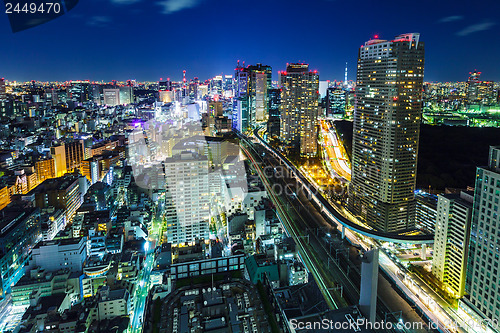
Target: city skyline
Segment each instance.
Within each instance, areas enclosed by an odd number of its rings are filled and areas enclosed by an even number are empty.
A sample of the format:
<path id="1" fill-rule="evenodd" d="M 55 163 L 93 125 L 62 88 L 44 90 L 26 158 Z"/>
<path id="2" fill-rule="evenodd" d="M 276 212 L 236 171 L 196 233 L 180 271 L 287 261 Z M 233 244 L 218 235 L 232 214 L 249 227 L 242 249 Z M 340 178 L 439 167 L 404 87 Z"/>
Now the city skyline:
<path id="1" fill-rule="evenodd" d="M 462 0 L 381 1 L 297 0 L 252 1 L 208 0 L 56 0 L 52 2 L 5 0 L 5 15 L 0 15 L 0 198 L 0 332 L 136 333 L 205 332 L 300 333 L 312 331 L 338 331 L 406 333 L 500 333 L 500 112 L 499 28 L 500 1 L 484 0 L 479 4 Z"/>
<path id="2" fill-rule="evenodd" d="M 238 59 L 250 63 L 262 63 L 273 67 L 276 71 L 285 69 L 284 63 L 305 62 L 320 72 L 321 78 L 343 80 L 345 62 L 348 62 L 349 78 L 355 78 L 356 49 L 364 41 L 377 35 L 381 38 L 389 38 L 397 33 L 419 32 L 429 45 L 425 81 L 464 81 L 469 72 L 476 69 L 483 72 L 485 80 L 500 81 L 500 71 L 494 59 L 499 50 L 499 45 L 489 42 L 498 35 L 495 21 L 489 14 L 499 9 L 500 4 L 490 1 L 482 8 L 473 4 L 444 1 L 438 4 L 425 1 L 417 7 L 403 6 L 394 1 L 381 4 L 357 3 L 368 9 L 355 15 L 353 5 L 334 1 L 318 1 L 300 5 L 300 10 L 306 14 L 301 25 L 288 25 L 287 32 L 272 34 L 272 26 L 278 27 L 297 11 L 298 2 L 253 3 L 251 8 L 245 3 L 202 1 L 179 2 L 171 0 L 163 2 L 163 6 L 143 1 L 102 1 L 97 7 L 93 1 L 79 3 L 71 12 L 49 23 L 15 34 L 11 33 L 6 15 L 0 15 L 0 40 L 6 51 L 0 57 L 3 69 L 2 76 L 13 81 L 45 80 L 54 81 L 68 81 L 74 79 L 156 81 L 169 76 L 176 81 L 182 77 L 181 69 L 186 69 L 189 77 L 209 78 L 222 73 L 231 74 Z M 242 26 L 252 26 L 252 34 L 261 38 L 249 38 L 248 33 L 231 23 L 237 18 Z M 253 24 L 252 16 L 268 18 L 271 26 Z M 402 14 L 394 17 L 395 4 Z M 158 38 L 155 32 L 159 32 L 165 38 Z"/>

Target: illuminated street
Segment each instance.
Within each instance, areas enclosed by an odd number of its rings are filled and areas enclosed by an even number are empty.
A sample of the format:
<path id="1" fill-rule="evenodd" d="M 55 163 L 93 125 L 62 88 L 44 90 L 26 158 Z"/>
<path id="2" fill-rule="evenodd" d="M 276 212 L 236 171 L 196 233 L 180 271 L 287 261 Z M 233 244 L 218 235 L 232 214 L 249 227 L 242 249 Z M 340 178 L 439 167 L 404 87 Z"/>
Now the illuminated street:
<path id="1" fill-rule="evenodd" d="M 321 132 L 323 139 L 322 145 L 326 153 L 326 162 L 334 173 L 347 181 L 351 181 L 351 169 L 345 153 L 343 148 L 341 142 L 337 136 L 337 133 L 334 127 L 330 125 L 330 121 L 326 120 L 320 120 L 320 126 Z"/>
<path id="2" fill-rule="evenodd" d="M 143 323 L 146 301 L 150 287 L 150 282 L 149 278 L 153 266 L 154 260 L 154 253 L 149 253 L 144 263 L 144 267 L 139 277 L 138 282 L 136 285 L 136 291 L 134 297 L 134 306 L 135 306 L 133 314 L 131 316 L 131 324 L 129 330 L 129 332 L 139 333 L 143 331 Z"/>

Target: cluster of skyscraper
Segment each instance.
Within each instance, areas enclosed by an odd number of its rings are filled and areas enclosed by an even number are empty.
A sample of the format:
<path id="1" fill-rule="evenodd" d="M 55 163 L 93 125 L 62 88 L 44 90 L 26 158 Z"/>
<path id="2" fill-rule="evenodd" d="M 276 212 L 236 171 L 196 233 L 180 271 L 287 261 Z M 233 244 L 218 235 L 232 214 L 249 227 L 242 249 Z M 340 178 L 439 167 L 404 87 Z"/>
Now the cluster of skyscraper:
<path id="1" fill-rule="evenodd" d="M 235 94 L 233 102 L 233 128 L 239 131 L 244 132 L 267 122 L 268 135 L 273 138 L 278 138 L 287 149 L 300 149 L 300 155 L 308 157 L 316 156 L 317 150 L 319 83 L 319 77 L 316 71 L 309 71 L 309 64 L 296 63 L 287 65 L 286 71 L 279 71 L 278 88 L 272 88 L 272 72 L 271 67 L 258 64 L 254 66 L 243 67 L 238 64 L 235 73 Z"/>

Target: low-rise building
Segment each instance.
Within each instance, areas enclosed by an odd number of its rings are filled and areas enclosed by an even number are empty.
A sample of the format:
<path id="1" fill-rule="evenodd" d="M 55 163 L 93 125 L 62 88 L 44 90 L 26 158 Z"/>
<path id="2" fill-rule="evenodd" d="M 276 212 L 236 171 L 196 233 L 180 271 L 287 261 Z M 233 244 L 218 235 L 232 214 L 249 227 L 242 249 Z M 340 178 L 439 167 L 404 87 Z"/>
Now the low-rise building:
<path id="1" fill-rule="evenodd" d="M 114 290 L 110 290 L 109 286 L 103 286 L 98 293 L 98 319 L 101 320 L 111 319 L 116 317 L 129 315 L 131 311 L 131 303 L 129 291 L 125 289 Z"/>
<path id="2" fill-rule="evenodd" d="M 44 270 L 53 272 L 62 269 L 69 269 L 73 272 L 81 272 L 87 257 L 87 237 L 82 237 L 80 238 L 75 238 L 61 239 L 41 242 L 33 249 L 29 265 L 30 269 L 38 267 Z"/>
<path id="3" fill-rule="evenodd" d="M 70 300 L 72 304 L 76 302 L 80 299 L 79 273 L 73 273 L 68 269 L 64 269 L 54 272 L 49 272 L 39 269 L 34 269 L 30 271 L 30 275 L 27 275 L 20 279 L 16 285 L 12 287 L 11 297 L 14 306 L 30 306 L 30 299 L 36 296 L 41 297 L 59 294 L 66 294 L 70 296 Z"/>

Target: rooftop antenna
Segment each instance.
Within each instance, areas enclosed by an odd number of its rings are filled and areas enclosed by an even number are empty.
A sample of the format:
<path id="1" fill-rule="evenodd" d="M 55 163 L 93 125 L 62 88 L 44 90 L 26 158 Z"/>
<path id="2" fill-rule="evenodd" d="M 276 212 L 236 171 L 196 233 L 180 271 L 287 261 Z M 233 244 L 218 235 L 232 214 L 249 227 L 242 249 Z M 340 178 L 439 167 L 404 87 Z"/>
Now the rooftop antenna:
<path id="1" fill-rule="evenodd" d="M 345 80 L 344 84 L 347 86 L 348 78 L 348 72 L 347 63 L 346 61 L 345 72 Z"/>

